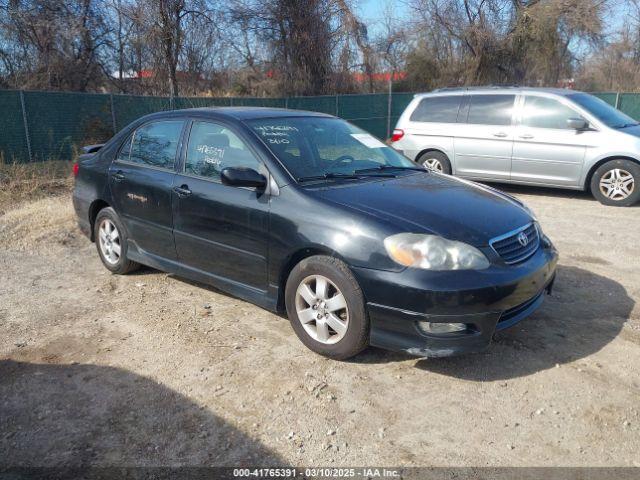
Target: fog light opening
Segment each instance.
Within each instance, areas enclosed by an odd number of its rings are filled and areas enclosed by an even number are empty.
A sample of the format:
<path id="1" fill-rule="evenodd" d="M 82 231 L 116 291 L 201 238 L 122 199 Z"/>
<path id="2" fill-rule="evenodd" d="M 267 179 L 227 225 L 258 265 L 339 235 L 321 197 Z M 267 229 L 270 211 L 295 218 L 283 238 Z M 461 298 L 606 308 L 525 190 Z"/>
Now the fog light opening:
<path id="1" fill-rule="evenodd" d="M 433 322 L 419 321 L 418 325 L 421 331 L 428 334 L 439 334 L 459 332 L 467 330 L 467 325 L 463 323 L 437 323 Z"/>

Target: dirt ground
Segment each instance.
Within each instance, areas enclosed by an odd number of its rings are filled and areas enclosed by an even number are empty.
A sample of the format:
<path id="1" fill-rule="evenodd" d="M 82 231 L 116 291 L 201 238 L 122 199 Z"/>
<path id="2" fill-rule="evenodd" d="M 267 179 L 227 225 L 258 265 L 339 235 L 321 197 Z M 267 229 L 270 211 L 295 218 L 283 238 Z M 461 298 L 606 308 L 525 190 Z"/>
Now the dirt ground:
<path id="1" fill-rule="evenodd" d="M 285 319 L 204 286 L 149 269 L 125 276 L 113 276 L 101 265 L 94 246 L 76 230 L 69 195 L 22 204 L 0 215 L 0 464 L 54 466 L 81 465 L 225 465 L 252 464 L 324 466 L 640 466 L 640 208 L 606 208 L 584 193 L 508 187 L 535 210 L 545 231 L 558 247 L 561 257 L 554 294 L 534 316 L 500 335 L 486 354 L 446 359 L 419 359 L 370 348 L 349 363 L 326 360 L 304 349 Z"/>

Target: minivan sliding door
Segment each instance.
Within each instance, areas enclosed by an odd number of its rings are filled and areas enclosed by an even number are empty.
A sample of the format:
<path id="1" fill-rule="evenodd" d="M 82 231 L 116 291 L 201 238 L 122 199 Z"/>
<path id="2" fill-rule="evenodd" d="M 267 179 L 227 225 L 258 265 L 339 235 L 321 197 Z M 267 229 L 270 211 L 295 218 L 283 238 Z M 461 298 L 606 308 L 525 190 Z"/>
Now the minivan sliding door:
<path id="1" fill-rule="evenodd" d="M 512 120 L 516 95 L 487 93 L 466 95 L 460 108 L 454 141 L 455 159 L 455 174 L 463 177 L 492 180 L 506 180 L 510 178 L 512 152 L 514 136 L 514 128 Z"/>

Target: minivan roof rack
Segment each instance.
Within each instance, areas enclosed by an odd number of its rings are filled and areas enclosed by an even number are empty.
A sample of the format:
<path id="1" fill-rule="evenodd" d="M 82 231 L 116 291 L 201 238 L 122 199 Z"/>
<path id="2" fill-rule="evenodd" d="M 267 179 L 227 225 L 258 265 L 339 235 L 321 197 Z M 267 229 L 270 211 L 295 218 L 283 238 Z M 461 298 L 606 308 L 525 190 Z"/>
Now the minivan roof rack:
<path id="1" fill-rule="evenodd" d="M 514 84 L 505 84 L 501 85 L 497 84 L 495 85 L 472 86 L 452 87 L 444 87 L 438 88 L 433 90 L 433 92 L 454 91 L 462 91 L 473 90 L 489 89 L 510 88 L 520 88 L 520 85 Z"/>

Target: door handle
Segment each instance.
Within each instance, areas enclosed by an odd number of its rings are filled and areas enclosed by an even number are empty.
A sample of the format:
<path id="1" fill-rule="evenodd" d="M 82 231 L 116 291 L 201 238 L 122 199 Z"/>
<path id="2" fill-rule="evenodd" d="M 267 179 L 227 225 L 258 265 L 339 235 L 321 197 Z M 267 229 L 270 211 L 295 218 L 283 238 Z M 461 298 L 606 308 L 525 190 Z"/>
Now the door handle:
<path id="1" fill-rule="evenodd" d="M 534 137 L 533 135 L 529 134 L 522 134 L 524 135 L 520 135 L 519 138 L 524 139 L 533 139 Z"/>
<path id="2" fill-rule="evenodd" d="M 116 182 L 120 182 L 125 179 L 125 176 L 122 171 L 118 170 L 112 176 L 112 177 Z"/>
<path id="3" fill-rule="evenodd" d="M 180 198 L 188 197 L 192 192 L 188 187 L 187 185 L 183 185 L 179 187 L 174 187 L 173 190 Z"/>
<path id="4" fill-rule="evenodd" d="M 507 137 L 507 133 L 501 132 L 497 132 L 492 135 L 499 138 L 503 138 Z"/>

